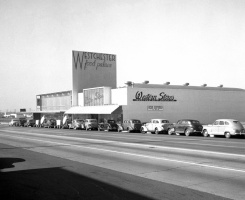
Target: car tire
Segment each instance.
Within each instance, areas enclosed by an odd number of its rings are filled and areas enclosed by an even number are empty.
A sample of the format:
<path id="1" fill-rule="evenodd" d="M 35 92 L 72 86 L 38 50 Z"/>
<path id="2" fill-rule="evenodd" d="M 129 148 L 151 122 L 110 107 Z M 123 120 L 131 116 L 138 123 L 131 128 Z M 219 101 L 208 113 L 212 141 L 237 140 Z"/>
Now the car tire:
<path id="1" fill-rule="evenodd" d="M 209 134 L 207 130 L 204 130 L 203 133 L 204 138 L 205 137 L 209 137 Z"/>
<path id="2" fill-rule="evenodd" d="M 145 132 L 143 127 L 141 127 L 140 132 L 143 134 L 147 133 L 146 132 L 146 130 Z"/>
<path id="3" fill-rule="evenodd" d="M 191 132 L 189 129 L 186 129 L 185 132 L 185 136 L 188 136 L 186 137 L 190 136 Z"/>
<path id="4" fill-rule="evenodd" d="M 168 135 L 173 135 L 171 134 L 175 133 L 174 128 L 170 128 L 169 130 L 168 128 Z"/>
<path id="5" fill-rule="evenodd" d="M 159 131 L 157 127 L 155 130 L 155 134 L 159 134 Z"/>
<path id="6" fill-rule="evenodd" d="M 230 137 L 231 139 L 231 134 L 229 132 L 225 132 L 224 136 L 225 134 L 225 138 L 229 139 Z"/>

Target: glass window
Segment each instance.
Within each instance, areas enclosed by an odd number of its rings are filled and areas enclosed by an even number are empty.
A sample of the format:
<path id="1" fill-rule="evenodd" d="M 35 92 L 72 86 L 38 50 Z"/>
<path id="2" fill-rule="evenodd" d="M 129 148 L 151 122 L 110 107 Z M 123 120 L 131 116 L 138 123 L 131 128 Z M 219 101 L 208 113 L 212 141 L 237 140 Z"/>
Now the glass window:
<path id="1" fill-rule="evenodd" d="M 138 120 L 133 120 L 132 123 L 142 123 Z"/>
<path id="2" fill-rule="evenodd" d="M 169 123 L 169 121 L 167 120 L 162 120 L 162 123 Z"/>
<path id="3" fill-rule="evenodd" d="M 219 125 L 224 125 L 224 121 L 220 121 Z"/>
<path id="4" fill-rule="evenodd" d="M 218 125 L 219 123 L 219 121 L 216 121 L 215 120 L 214 125 Z"/>
<path id="5" fill-rule="evenodd" d="M 229 125 L 229 122 L 225 121 L 225 125 Z"/>
<path id="6" fill-rule="evenodd" d="M 191 120 L 192 124 L 200 124 L 200 122 L 196 120 L 192 120 L 192 122 Z"/>

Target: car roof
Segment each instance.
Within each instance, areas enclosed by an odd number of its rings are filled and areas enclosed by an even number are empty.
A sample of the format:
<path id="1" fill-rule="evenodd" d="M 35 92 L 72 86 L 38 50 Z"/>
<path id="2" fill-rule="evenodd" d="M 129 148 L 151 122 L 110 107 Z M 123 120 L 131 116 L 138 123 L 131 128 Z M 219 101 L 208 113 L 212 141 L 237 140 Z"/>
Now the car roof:
<path id="1" fill-rule="evenodd" d="M 192 119 L 182 119 L 180 120 L 177 121 L 198 121 L 200 120 Z"/>
<path id="2" fill-rule="evenodd" d="M 232 119 L 218 119 L 216 120 L 214 121 L 238 121 L 240 120 Z"/>
<path id="3" fill-rule="evenodd" d="M 170 121 L 168 119 L 151 119 L 154 120 L 167 120 Z"/>

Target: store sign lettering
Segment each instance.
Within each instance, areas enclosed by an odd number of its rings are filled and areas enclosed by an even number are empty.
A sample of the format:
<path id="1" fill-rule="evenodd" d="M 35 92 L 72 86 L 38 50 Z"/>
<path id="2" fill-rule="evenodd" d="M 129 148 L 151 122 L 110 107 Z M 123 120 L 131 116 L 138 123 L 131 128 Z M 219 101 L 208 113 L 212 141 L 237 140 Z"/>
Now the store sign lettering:
<path id="1" fill-rule="evenodd" d="M 111 68 L 112 66 L 111 62 L 116 62 L 116 56 L 111 54 L 94 53 L 90 52 L 83 52 L 80 58 L 79 52 L 75 58 L 75 55 L 73 51 L 73 55 L 74 65 L 77 70 L 78 65 L 79 67 L 80 65 L 80 69 L 84 69 L 85 70 L 91 68 L 97 70 L 100 68 Z"/>
<path id="2" fill-rule="evenodd" d="M 147 106 L 147 110 L 150 111 L 163 111 L 163 106 Z"/>
<path id="3" fill-rule="evenodd" d="M 167 95 L 167 94 L 163 92 L 159 93 L 159 95 L 145 94 L 142 93 L 144 92 L 137 91 L 135 95 L 135 99 L 132 100 L 135 101 L 177 101 L 172 94 L 172 97 L 171 95 Z"/>
<path id="4" fill-rule="evenodd" d="M 94 101 L 98 100 L 103 99 L 103 94 L 99 93 L 100 92 L 95 92 L 94 96 L 90 98 L 89 97 L 85 97 L 85 104 L 93 103 Z"/>

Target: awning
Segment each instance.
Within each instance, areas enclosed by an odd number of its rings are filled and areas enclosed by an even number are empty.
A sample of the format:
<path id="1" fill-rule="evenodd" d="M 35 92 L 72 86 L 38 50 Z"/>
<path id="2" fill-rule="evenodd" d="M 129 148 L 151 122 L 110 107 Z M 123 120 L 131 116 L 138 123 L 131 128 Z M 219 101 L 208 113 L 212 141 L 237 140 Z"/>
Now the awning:
<path id="1" fill-rule="evenodd" d="M 118 113 L 118 115 L 121 111 L 121 106 L 119 105 L 105 105 L 103 106 L 79 106 L 73 107 L 66 111 L 65 114 L 107 114 Z"/>
<path id="2" fill-rule="evenodd" d="M 66 111 L 62 110 L 51 110 L 47 111 L 31 111 L 31 113 L 63 113 Z"/>

